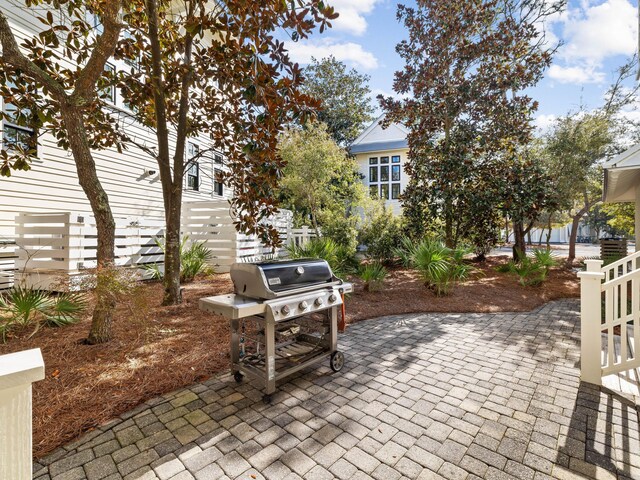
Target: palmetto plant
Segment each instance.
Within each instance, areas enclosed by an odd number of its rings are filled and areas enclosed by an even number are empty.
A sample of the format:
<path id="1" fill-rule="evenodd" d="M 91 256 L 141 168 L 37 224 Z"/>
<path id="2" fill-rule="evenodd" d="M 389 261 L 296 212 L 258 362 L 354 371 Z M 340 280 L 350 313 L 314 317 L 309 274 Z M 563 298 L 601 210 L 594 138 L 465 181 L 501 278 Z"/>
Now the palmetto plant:
<path id="1" fill-rule="evenodd" d="M 16 286 L 0 296 L 0 338 L 4 341 L 9 330 L 14 327 L 35 325 L 31 337 L 44 325 L 57 327 L 71 324 L 79 321 L 79 316 L 87 307 L 87 301 L 85 295 L 78 293 L 66 292 L 58 294 L 22 286 Z"/>
<path id="2" fill-rule="evenodd" d="M 205 273 L 210 273 L 212 270 L 208 263 L 212 256 L 211 250 L 207 248 L 203 242 L 195 242 L 187 246 L 189 237 L 185 235 L 181 240 L 179 252 L 180 254 L 180 282 L 187 283 L 193 280 L 198 274 Z M 158 263 L 144 265 L 142 268 L 150 273 L 152 279 L 162 279 L 164 274 Z M 165 254 L 165 245 L 161 240 L 156 238 L 156 243 Z"/>
<path id="3" fill-rule="evenodd" d="M 471 265 L 465 262 L 464 257 L 470 252 L 466 249 L 461 247 L 453 249 L 446 247 L 441 241 L 437 240 L 426 239 L 416 245 L 412 254 L 411 263 L 421 276 L 427 286 L 433 290 L 437 296 L 449 294 L 451 288 L 455 283 L 466 280 L 474 269 Z"/>
<path id="4" fill-rule="evenodd" d="M 381 263 L 377 262 L 372 262 L 374 263 L 362 264 L 358 270 L 357 275 L 361 278 L 364 283 L 364 290 L 373 292 L 379 290 L 382 286 L 387 275 L 387 271 Z"/>

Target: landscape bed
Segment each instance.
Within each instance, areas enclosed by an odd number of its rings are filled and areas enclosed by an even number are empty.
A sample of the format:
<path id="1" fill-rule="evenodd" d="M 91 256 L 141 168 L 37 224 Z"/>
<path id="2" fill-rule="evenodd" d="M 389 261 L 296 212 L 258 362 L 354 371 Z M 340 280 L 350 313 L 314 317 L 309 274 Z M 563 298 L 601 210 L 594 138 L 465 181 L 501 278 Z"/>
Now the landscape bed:
<path id="1" fill-rule="evenodd" d="M 198 308 L 198 300 L 202 297 L 232 292 L 232 284 L 228 275 L 215 275 L 185 285 L 183 304 L 173 307 L 161 307 L 162 287 L 158 282 L 144 285 L 144 293 L 151 303 L 145 315 L 133 316 L 126 306 L 118 307 L 114 320 L 114 340 L 107 344 L 91 346 L 82 343 L 88 331 L 90 320 L 89 314 L 78 324 L 58 329 L 45 328 L 29 339 L 30 331 L 19 332 L 0 348 L 0 354 L 33 348 L 42 348 L 46 369 L 46 379 L 34 384 L 33 404 L 34 426 L 34 457 L 41 457 L 83 433 L 133 408 L 146 400 L 205 379 L 228 368 L 229 329 L 227 320 L 222 317 L 201 312 Z M 477 312 L 528 311 L 549 301 L 579 295 L 579 284 L 574 271 L 553 268 L 547 282 L 537 287 L 521 287 L 514 276 L 496 271 L 495 267 L 506 262 L 508 257 L 489 257 L 488 261 L 477 265 L 478 271 L 471 279 L 455 287 L 449 296 L 437 297 L 423 285 L 416 273 L 405 269 L 391 269 L 380 291 L 365 292 L 360 281 L 354 278 L 355 291 L 347 300 L 347 322 L 351 323 L 369 318 L 396 314 L 422 312 Z"/>

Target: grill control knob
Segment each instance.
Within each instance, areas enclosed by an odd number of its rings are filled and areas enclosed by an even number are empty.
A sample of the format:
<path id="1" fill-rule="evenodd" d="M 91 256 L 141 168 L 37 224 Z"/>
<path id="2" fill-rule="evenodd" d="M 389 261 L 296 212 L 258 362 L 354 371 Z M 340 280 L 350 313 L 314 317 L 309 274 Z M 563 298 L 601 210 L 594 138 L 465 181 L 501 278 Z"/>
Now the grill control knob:
<path id="1" fill-rule="evenodd" d="M 324 303 L 324 302 L 322 298 L 317 298 L 314 303 L 316 307 L 322 307 Z"/>
<path id="2" fill-rule="evenodd" d="M 284 305 L 281 309 L 281 313 L 284 315 L 286 315 L 290 313 L 290 307 L 288 305 Z"/>
<path id="3" fill-rule="evenodd" d="M 298 306 L 300 310 L 306 310 L 308 307 L 308 303 L 306 301 L 302 301 Z"/>
<path id="4" fill-rule="evenodd" d="M 337 299 L 337 296 L 335 294 L 331 294 L 328 299 L 330 303 L 334 303 Z"/>
<path id="5" fill-rule="evenodd" d="M 304 268 L 302 266 L 298 266 L 295 270 L 295 273 L 298 275 L 302 275 L 304 272 Z"/>

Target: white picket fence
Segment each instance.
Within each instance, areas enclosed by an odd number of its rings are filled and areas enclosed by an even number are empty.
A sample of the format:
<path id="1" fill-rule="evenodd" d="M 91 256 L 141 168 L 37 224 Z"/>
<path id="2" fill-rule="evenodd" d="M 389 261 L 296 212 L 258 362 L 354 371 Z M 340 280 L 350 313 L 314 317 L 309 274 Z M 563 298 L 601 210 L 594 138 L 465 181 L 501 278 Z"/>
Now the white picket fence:
<path id="1" fill-rule="evenodd" d="M 601 260 L 586 260 L 586 271 L 578 273 L 581 283 L 581 379 L 587 382 L 601 385 L 603 376 L 627 371 L 640 367 L 640 252 L 636 252 L 626 257 L 603 267 Z"/>
<path id="2" fill-rule="evenodd" d="M 15 239 L 16 244 L 0 248 L 0 289 L 11 287 L 13 275 L 38 288 L 53 289 L 64 279 L 78 277 L 96 265 L 97 231 L 94 219 L 90 214 L 74 212 L 58 212 L 54 213 L 21 213 L 16 216 Z M 268 222 L 275 226 L 279 232 L 282 244 L 278 249 L 267 247 L 254 235 L 245 235 L 237 232 L 228 202 L 223 200 L 184 203 L 181 234 L 188 237 L 190 242 L 201 242 L 213 252 L 210 264 L 217 272 L 227 272 L 233 262 L 248 262 L 284 256 L 287 244 L 302 245 L 315 236 L 315 232 L 308 227 L 292 229 L 293 213 L 284 209 Z M 155 239 L 164 237 L 164 223 L 162 219 L 135 218 L 116 218 L 116 238 L 115 259 L 118 266 L 138 268 L 148 264 L 162 264 L 163 254 Z M 149 274 L 141 268 L 141 275 Z"/>

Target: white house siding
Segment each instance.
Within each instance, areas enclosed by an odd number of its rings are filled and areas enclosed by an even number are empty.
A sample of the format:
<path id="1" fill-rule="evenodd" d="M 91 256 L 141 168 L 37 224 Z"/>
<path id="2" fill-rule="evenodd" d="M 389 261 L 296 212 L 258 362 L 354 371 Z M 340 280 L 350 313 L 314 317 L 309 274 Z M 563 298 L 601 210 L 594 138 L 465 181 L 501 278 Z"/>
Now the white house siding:
<path id="1" fill-rule="evenodd" d="M 13 236 L 15 214 L 22 212 L 52 212 L 67 211 L 90 212 L 90 206 L 78 182 L 74 161 L 70 152 L 58 147 L 52 135 L 44 135 L 39 138 L 38 158 L 33 161 L 31 170 L 13 172 L 10 178 L 0 177 L 0 236 Z M 115 216 L 132 218 L 149 217 L 162 218 L 164 214 L 161 186 L 158 174 L 149 176 L 143 173 L 147 170 L 158 170 L 156 161 L 137 148 L 119 153 L 114 149 L 94 152 L 98 175 L 109 197 L 111 207 Z M 214 191 L 213 180 L 213 168 L 224 169 L 221 165 L 215 164 L 212 156 L 199 159 L 201 184 L 199 192 L 186 189 L 186 174 L 185 181 L 184 202 L 220 198 Z M 35 16 L 25 15 L 25 10 L 14 7 L 14 1 L 4 0 L 1 7 L 18 36 L 18 42 L 27 35 L 28 30 L 39 31 L 40 25 Z M 138 125 L 134 124 L 127 127 L 139 142 L 152 146 L 156 143 L 154 134 Z M 201 151 L 209 147 L 205 139 L 189 140 L 199 145 Z M 122 112 L 122 101 L 116 92 L 115 111 Z M 225 186 L 223 196 L 228 199 L 230 192 Z M 130 117 L 126 123 L 132 123 Z"/>

